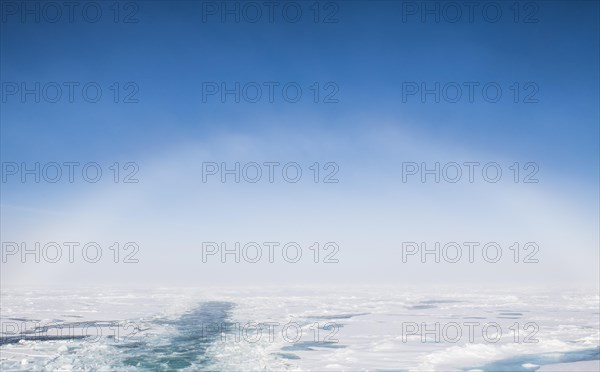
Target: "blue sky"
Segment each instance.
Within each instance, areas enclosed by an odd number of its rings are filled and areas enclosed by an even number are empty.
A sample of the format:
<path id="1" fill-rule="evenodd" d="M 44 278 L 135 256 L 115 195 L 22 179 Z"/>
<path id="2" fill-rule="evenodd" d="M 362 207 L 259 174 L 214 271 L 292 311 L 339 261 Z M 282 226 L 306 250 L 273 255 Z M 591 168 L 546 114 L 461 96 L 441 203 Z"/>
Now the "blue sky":
<path id="1" fill-rule="evenodd" d="M 474 22 L 421 22 L 417 15 L 402 21 L 404 2 L 362 1 L 338 2 L 337 23 L 313 23 L 311 2 L 299 2 L 304 12 L 300 22 L 291 24 L 276 16 L 275 22 L 223 22 L 211 14 L 204 23 L 202 2 L 139 2 L 138 23 L 113 23 L 108 3 L 102 3 L 105 16 L 98 22 L 21 22 L 14 15 L 1 22 L 1 82 L 98 82 L 104 90 L 101 101 L 92 105 L 77 97 L 74 103 L 19 102 L 18 96 L 8 96 L 1 106 L 1 161 L 95 161 L 105 164 L 132 161 L 140 163 L 140 183 L 137 189 L 84 183 L 48 185 L 2 183 L 2 205 L 20 206 L 20 213 L 4 206 L 2 234 L 31 230 L 33 219 L 23 208 L 74 213 L 71 207 L 112 195 L 125 210 L 138 209 L 139 239 L 145 239 L 144 217 L 172 209 L 171 218 L 192 229 L 194 218 L 204 221 L 207 216 L 187 216 L 185 211 L 206 202 L 193 192 L 223 193 L 221 206 L 236 207 L 230 188 L 238 195 L 279 195 L 256 203 L 267 209 L 298 191 L 298 203 L 314 200 L 316 207 L 332 202 L 332 220 L 350 204 L 372 218 L 345 221 L 378 233 L 382 246 L 391 244 L 393 226 L 377 220 L 378 204 L 382 216 L 395 215 L 393 186 L 410 187 L 397 183 L 401 161 L 496 161 L 505 164 L 533 162 L 539 163 L 541 184 L 503 189 L 502 195 L 515 195 L 514 200 L 557 206 L 555 213 L 563 219 L 567 210 L 591 228 L 582 233 L 558 219 L 532 230 L 539 237 L 548 226 L 563 226 L 564 234 L 581 237 L 591 260 L 597 257 L 599 168 L 599 41 L 599 3 L 591 1 L 537 2 L 536 23 L 514 22 L 509 2 L 500 2 L 504 14 L 497 23 L 486 22 L 477 11 Z M 337 161 L 341 166 L 339 188 L 318 186 L 263 185 L 258 191 L 247 185 L 197 185 L 201 161 L 246 160 L 316 162 Z M 298 103 L 289 103 L 276 96 L 275 102 L 223 103 L 213 97 L 202 103 L 202 83 L 269 82 L 298 82 L 305 93 Z M 504 93 L 499 103 L 488 103 L 476 94 L 474 103 L 420 102 L 415 96 L 402 103 L 402 82 L 448 83 L 457 82 L 499 83 Z M 457 191 L 448 185 L 434 189 L 418 184 L 409 192 L 440 197 L 427 199 L 442 210 L 462 207 L 447 198 L 465 193 L 463 199 L 495 186 L 480 184 Z M 110 84 L 132 82 L 139 86 L 138 103 L 112 103 Z M 315 82 L 336 84 L 339 103 L 314 103 L 309 88 Z M 541 210 L 518 203 L 522 209 L 506 213 L 488 227 L 507 226 L 517 213 L 538 221 L 546 217 Z M 536 83 L 538 103 L 514 103 L 510 85 Z M 340 239 L 360 241 L 344 228 L 330 227 Z M 128 193 L 148 195 L 148 199 L 128 205 Z M 482 213 L 475 204 L 460 211 L 464 216 Z M 427 235 L 427 212 L 415 230 Z M 157 219 L 145 223 L 155 227 L 167 222 Z M 521 16 L 532 11 L 521 2 Z M 237 212 L 223 213 L 223 224 Z M 274 222 L 259 213 L 266 227 Z M 124 211 L 103 210 L 107 217 Z M 64 221 L 63 234 L 69 235 L 69 223 Z M 243 221 L 229 227 L 242 230 Z M 449 216 L 459 230 L 460 220 Z M 322 15 L 334 8 L 321 8 Z M 121 234 L 107 227 L 108 234 Z"/>

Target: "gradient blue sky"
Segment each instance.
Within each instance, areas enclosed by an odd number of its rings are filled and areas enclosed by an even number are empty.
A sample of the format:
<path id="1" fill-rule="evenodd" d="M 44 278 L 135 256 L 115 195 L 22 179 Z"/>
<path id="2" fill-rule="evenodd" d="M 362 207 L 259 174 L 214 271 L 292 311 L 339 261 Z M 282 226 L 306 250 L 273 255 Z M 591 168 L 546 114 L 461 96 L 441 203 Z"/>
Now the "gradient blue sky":
<path id="1" fill-rule="evenodd" d="M 516 192 L 533 193 L 522 200 L 540 197 L 539 205 L 563 203 L 568 206 L 555 212 L 565 218 L 565 210 L 575 210 L 573 221 L 585 220 L 588 258 L 596 259 L 599 175 L 599 64 L 599 3 L 594 1 L 539 1 L 538 23 L 515 23 L 508 12 L 496 23 L 488 23 L 477 15 L 474 23 L 422 22 L 414 16 L 402 23 L 402 2 L 385 1 L 339 1 L 338 23 L 314 24 L 308 12 L 298 24 L 284 23 L 280 17 L 273 23 L 220 22 L 214 17 L 202 23 L 202 3 L 189 1 L 141 1 L 137 24 L 115 24 L 108 15 L 98 23 L 20 23 L 14 16 L 1 24 L 0 37 L 1 82 L 97 81 L 105 90 L 102 102 L 20 103 L 14 96 L 1 106 L 1 161 L 93 161 L 105 163 L 133 161 L 140 163 L 140 193 L 151 195 L 147 201 L 123 209 L 140 208 L 139 215 L 186 207 L 185 194 L 209 190 L 207 185 L 178 189 L 178 185 L 198 182 L 201 161 L 260 160 L 340 163 L 342 181 L 338 189 L 312 186 L 298 201 L 339 199 L 339 206 L 354 202 L 360 211 L 361 201 L 370 205 L 376 218 L 377 205 L 392 209 L 393 199 L 386 188 L 397 182 L 401 161 L 496 161 L 506 163 L 534 161 L 540 165 L 540 185 L 523 187 Z M 201 88 L 203 82 L 296 81 L 306 89 L 300 103 L 222 103 L 214 99 L 202 104 Z M 59 210 L 76 196 L 84 200 L 97 200 L 107 185 L 74 184 L 36 185 L 11 182 L 2 185 L 2 204 L 40 210 Z M 475 103 L 420 103 L 415 99 L 402 103 L 403 81 L 434 83 L 456 81 L 498 82 L 505 91 L 500 103 L 490 104 L 477 97 Z M 140 87 L 137 104 L 113 104 L 106 88 L 114 82 L 134 82 Z M 339 87 L 338 104 L 314 104 L 306 88 L 314 82 L 335 82 Z M 2 234 L 30 231 L 35 217 L 3 208 Z M 514 104 L 507 88 L 515 82 L 534 82 L 540 87 L 537 104 Z M 440 209 L 463 208 L 448 199 L 455 191 L 448 187 L 435 201 Z M 359 218 L 352 223 L 385 236 L 385 224 Z M 290 185 L 277 185 L 264 192 L 288 197 Z M 489 222 L 497 227 L 514 219 L 511 213 Z M 234 191 L 255 197 L 253 189 L 244 184 Z M 533 221 L 544 217 L 544 211 L 527 209 Z M 194 219 L 181 212 L 182 227 Z M 463 214 L 482 213 L 475 204 Z M 426 195 L 428 189 L 415 187 L 414 192 Z M 420 225 L 426 235 L 426 211 Z M 165 185 L 150 182 L 165 178 Z M 485 191 L 491 185 L 477 185 Z M 505 13 L 509 2 L 502 2 Z M 465 199 L 473 190 L 466 189 Z"/>

